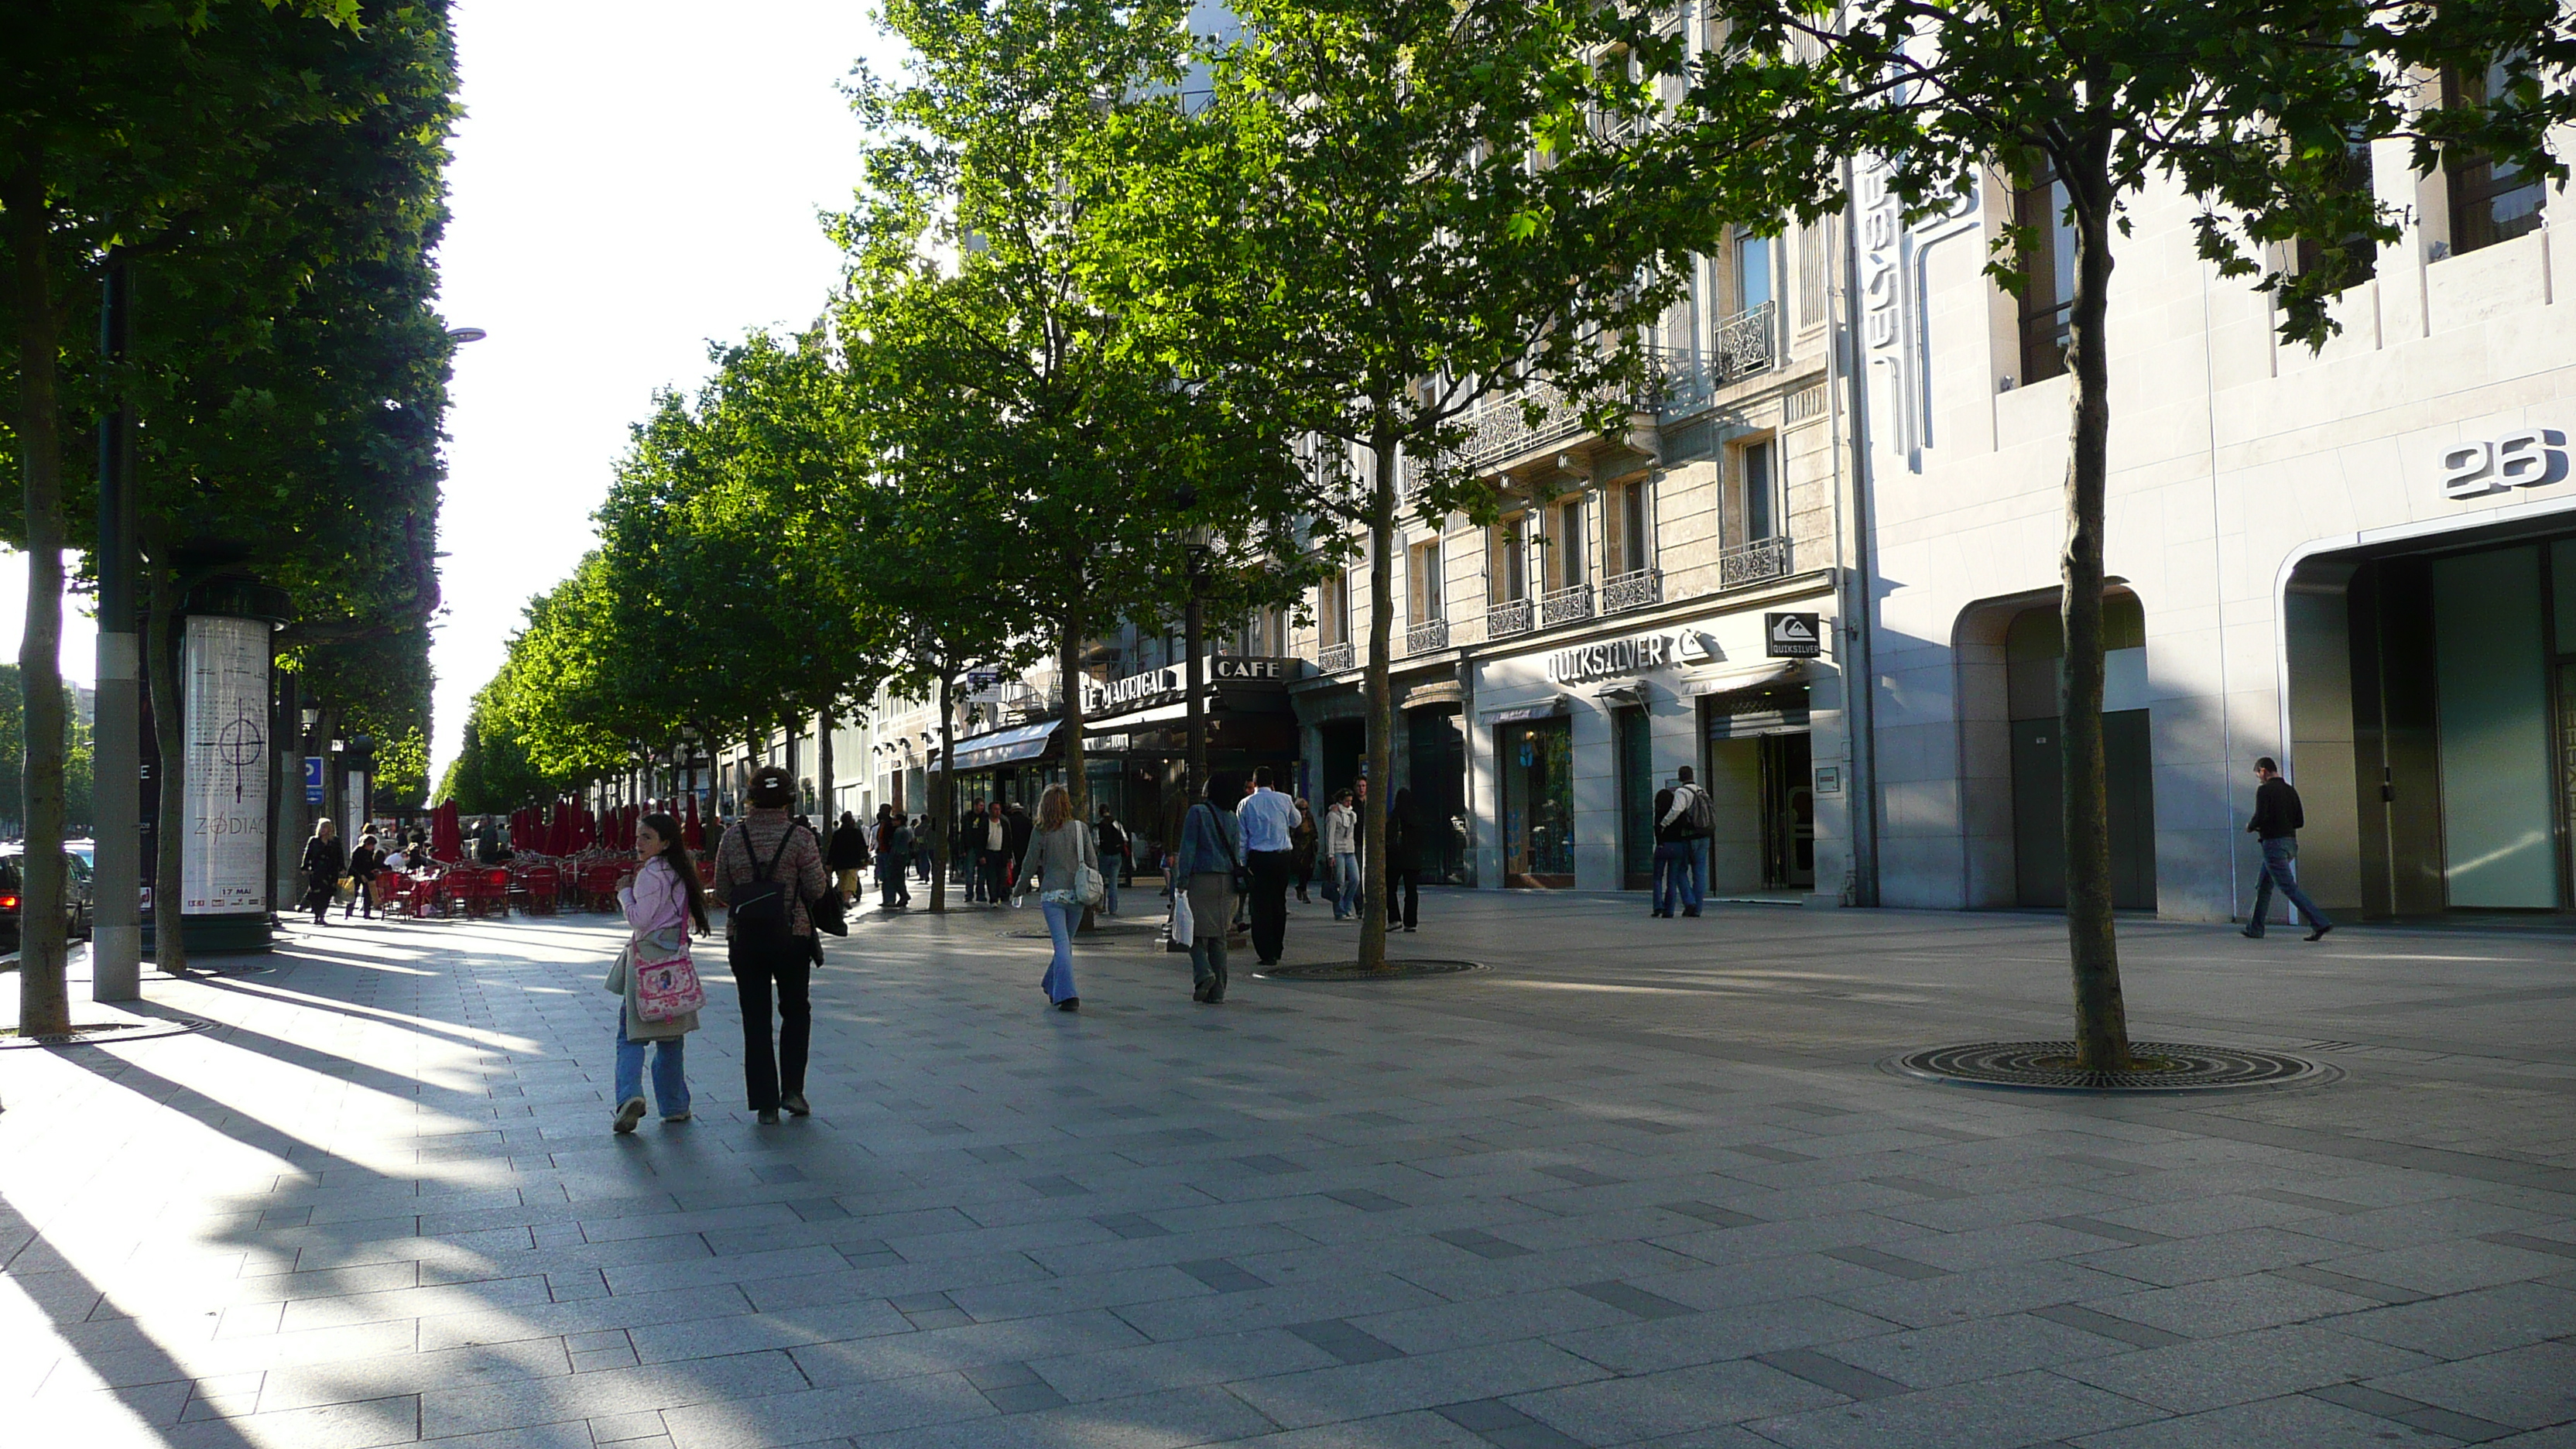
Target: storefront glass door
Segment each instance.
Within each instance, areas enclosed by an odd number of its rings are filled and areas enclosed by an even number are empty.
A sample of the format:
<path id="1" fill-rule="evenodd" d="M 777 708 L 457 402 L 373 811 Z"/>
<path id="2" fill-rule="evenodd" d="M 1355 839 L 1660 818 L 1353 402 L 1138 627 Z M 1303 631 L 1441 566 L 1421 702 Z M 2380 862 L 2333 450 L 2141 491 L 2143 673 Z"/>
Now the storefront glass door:
<path id="1" fill-rule="evenodd" d="M 1651 889 L 1656 825 L 1653 809 L 1656 786 L 1652 765 L 1649 717 L 1643 708 L 1621 708 L 1614 713 L 1620 793 L 1622 860 L 1625 889 L 1636 890 Z"/>
<path id="2" fill-rule="evenodd" d="M 1505 884 L 1512 887 L 1571 888 L 1574 883 L 1572 758 L 1570 721 L 1558 718 L 1499 726 L 1498 753 L 1502 783 Z"/>

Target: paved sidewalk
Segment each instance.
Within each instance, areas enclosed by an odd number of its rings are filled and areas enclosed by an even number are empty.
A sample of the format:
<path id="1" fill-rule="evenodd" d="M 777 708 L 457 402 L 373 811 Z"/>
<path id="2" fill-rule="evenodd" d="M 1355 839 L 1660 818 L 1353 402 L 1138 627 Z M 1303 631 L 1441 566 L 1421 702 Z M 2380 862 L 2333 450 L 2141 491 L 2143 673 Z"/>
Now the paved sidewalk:
<path id="1" fill-rule="evenodd" d="M 2331 1088 L 2190 1100 L 2064 1100 L 1920 1085 L 1875 1067 L 1903 1046 L 2064 1031 L 2061 929 L 2051 918 L 1717 908 L 1701 920 L 1647 920 L 1641 897 L 1432 892 L 1403 953 L 1486 961 L 1477 976 L 1352 986 L 1237 980 L 1225 1007 L 1192 1005 L 1185 962 L 1128 933 L 1080 950 L 1081 1015 L 1045 1010 L 1033 912 L 863 915 L 817 982 L 813 1118 L 759 1129 L 743 1111 L 729 983 L 688 1048 L 699 1121 L 607 1133 L 614 1002 L 596 984 L 616 940 L 600 917 L 301 928 L 265 973 L 151 984 L 147 1012 L 212 1019 L 213 1031 L 107 1047 L 0 1053 L 0 1444 L 351 1449 L 428 1440 L 477 1449 L 732 1449 L 810 1445 L 1694 1446 L 2576 1446 L 2576 939 L 2524 932 L 2340 931 L 2317 947 L 2208 927 L 2122 924 L 2135 1034 L 2312 1050 L 2349 1073 Z M 1291 960 L 1347 959 L 1356 931 L 1309 907 L 1293 919 Z"/>

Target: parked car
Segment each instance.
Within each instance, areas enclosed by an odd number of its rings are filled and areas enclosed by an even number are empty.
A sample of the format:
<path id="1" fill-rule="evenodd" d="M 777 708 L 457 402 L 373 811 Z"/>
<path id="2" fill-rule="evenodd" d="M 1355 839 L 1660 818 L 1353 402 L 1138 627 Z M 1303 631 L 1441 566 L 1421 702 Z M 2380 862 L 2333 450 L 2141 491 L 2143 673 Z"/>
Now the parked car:
<path id="1" fill-rule="evenodd" d="M 22 945 L 21 923 L 24 852 L 23 844 L 14 843 L 0 848 L 0 954 L 16 953 Z M 88 939 L 92 928 L 93 880 L 90 861 L 77 851 L 66 849 L 66 930 L 69 939 Z"/>

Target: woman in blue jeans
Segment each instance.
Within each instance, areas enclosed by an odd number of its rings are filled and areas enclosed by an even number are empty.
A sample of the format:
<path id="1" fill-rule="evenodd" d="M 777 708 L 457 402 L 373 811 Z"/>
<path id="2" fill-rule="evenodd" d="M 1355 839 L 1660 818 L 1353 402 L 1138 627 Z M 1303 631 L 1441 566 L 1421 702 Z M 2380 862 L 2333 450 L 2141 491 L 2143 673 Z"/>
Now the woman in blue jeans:
<path id="1" fill-rule="evenodd" d="M 1099 869 L 1092 827 L 1074 818 L 1071 797 L 1065 787 L 1056 784 L 1045 791 L 1014 886 L 1015 897 L 1038 894 L 1055 952 L 1041 985 L 1058 1011 L 1079 1012 L 1079 1001 L 1072 972 L 1070 939 L 1085 907 L 1081 897 L 1082 868 Z"/>
<path id="2" fill-rule="evenodd" d="M 687 851 L 675 847 L 682 828 L 673 816 L 659 812 L 643 816 L 636 829 L 637 850 L 644 860 L 632 883 L 620 890 L 619 901 L 630 926 L 630 943 L 612 968 L 605 988 L 621 997 L 620 1023 L 616 1039 L 614 1132 L 631 1134 L 647 1109 L 642 1082 L 646 1044 L 653 1044 L 653 1096 L 665 1122 L 686 1122 L 693 1116 L 684 1063 L 685 1036 L 699 1025 L 695 1011 L 660 1022 L 645 1022 L 640 1013 L 636 965 L 689 959 L 691 927 L 700 935 L 709 932 L 703 889 Z"/>

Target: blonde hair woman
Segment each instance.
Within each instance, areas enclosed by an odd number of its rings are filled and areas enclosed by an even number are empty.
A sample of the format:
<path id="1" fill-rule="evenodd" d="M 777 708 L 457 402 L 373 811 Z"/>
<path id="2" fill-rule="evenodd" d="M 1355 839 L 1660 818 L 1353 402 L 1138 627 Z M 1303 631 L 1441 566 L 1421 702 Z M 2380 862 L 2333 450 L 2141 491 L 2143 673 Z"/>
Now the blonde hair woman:
<path id="1" fill-rule="evenodd" d="M 1081 897 L 1082 868 L 1099 868 L 1093 831 L 1075 818 L 1070 793 L 1063 785 L 1054 785 L 1043 793 L 1035 826 L 1017 876 L 1015 895 L 1038 894 L 1055 952 L 1041 987 L 1058 1010 L 1078 1013 L 1079 1003 L 1072 972 L 1070 937 L 1085 907 Z"/>

